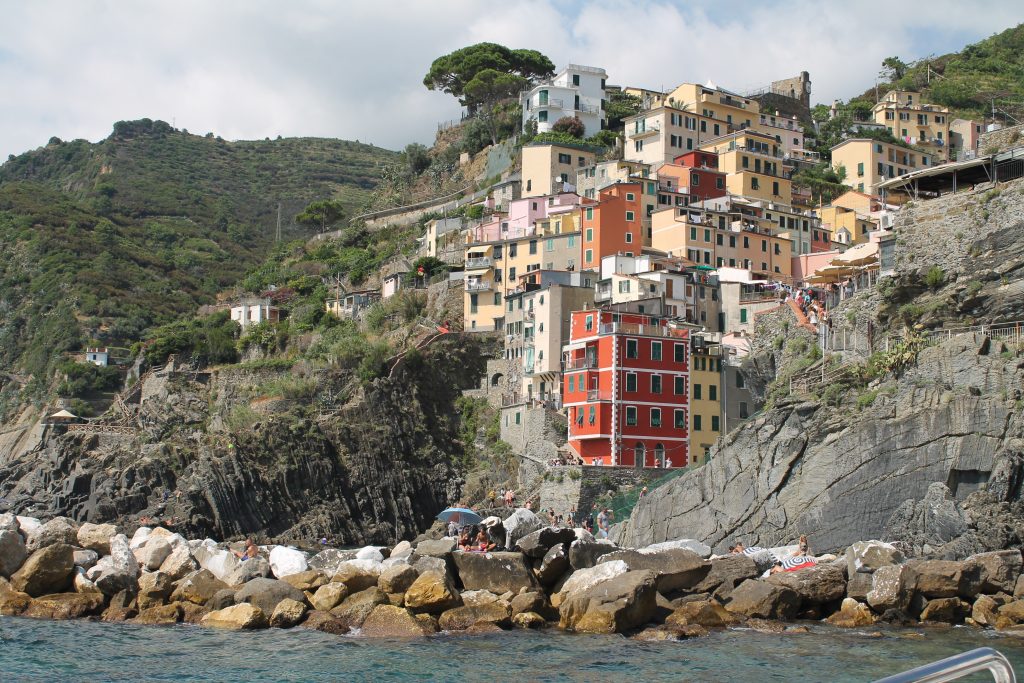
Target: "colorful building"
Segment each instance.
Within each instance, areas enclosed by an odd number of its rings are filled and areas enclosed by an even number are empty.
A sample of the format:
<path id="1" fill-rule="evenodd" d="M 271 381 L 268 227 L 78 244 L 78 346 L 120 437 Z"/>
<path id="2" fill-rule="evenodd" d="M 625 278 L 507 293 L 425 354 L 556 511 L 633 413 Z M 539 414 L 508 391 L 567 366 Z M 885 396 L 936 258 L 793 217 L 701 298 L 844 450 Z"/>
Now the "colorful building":
<path id="1" fill-rule="evenodd" d="M 934 165 L 933 156 L 921 150 L 865 138 L 851 138 L 840 143 L 832 148 L 832 165 L 837 171 L 840 167 L 845 169 L 845 178 L 844 183 L 860 192 L 873 195 L 877 194 L 877 186 L 886 180 L 904 175 L 918 169 Z"/>
<path id="2" fill-rule="evenodd" d="M 923 103 L 920 92 L 904 91 L 891 91 L 873 107 L 873 115 L 876 123 L 884 124 L 891 134 L 909 144 L 920 146 L 933 156 L 937 163 L 949 160 L 950 128 L 949 108 L 941 106 Z"/>
<path id="3" fill-rule="evenodd" d="M 721 345 L 713 340 L 720 335 L 694 334 L 691 342 L 692 354 L 691 358 L 689 403 L 690 411 L 689 435 L 690 441 L 690 459 L 695 464 L 702 464 L 707 461 L 712 446 L 722 433 L 722 400 Z"/>
<path id="4" fill-rule="evenodd" d="M 591 270 L 599 270 L 603 256 L 618 254 L 633 255 L 640 253 L 645 239 L 643 220 L 642 185 L 639 181 L 612 185 L 601 190 L 596 205 L 581 207 L 582 253 L 581 268 Z"/>
<path id="5" fill-rule="evenodd" d="M 590 137 L 603 128 L 605 123 L 606 71 L 602 68 L 570 64 L 549 80 L 540 83 L 520 95 L 524 131 L 536 124 L 537 133 L 550 131 L 555 122 L 564 117 L 577 117 L 585 126 L 585 137 Z"/>
<path id="6" fill-rule="evenodd" d="M 543 196 L 574 191 L 577 173 L 580 169 L 591 166 L 595 163 L 596 156 L 594 148 L 583 145 L 555 144 L 541 144 L 527 144 L 522 148 L 521 157 L 522 167 L 521 194 L 523 198 Z"/>
<path id="7" fill-rule="evenodd" d="M 980 137 L 984 130 L 984 125 L 982 121 L 959 119 L 953 119 L 950 124 L 949 131 L 949 156 L 951 160 L 964 160 L 972 158 L 977 154 Z"/>
<path id="8" fill-rule="evenodd" d="M 672 328 L 664 317 L 609 310 L 588 309 L 571 313 L 569 342 L 564 348 L 563 403 L 568 413 L 568 445 L 588 464 L 639 467 L 683 467 L 688 461 L 689 417 L 689 330 Z"/>
<path id="9" fill-rule="evenodd" d="M 624 119 L 625 143 L 624 158 L 629 161 L 657 166 L 663 163 L 669 163 L 679 155 L 699 148 L 701 142 L 728 133 L 728 125 L 722 121 L 717 122 L 689 111 L 669 106 L 659 106 Z"/>
<path id="10" fill-rule="evenodd" d="M 750 130 L 745 130 L 729 134 L 703 144 L 700 149 L 718 154 L 718 169 L 726 173 L 726 184 L 729 194 L 787 204 L 792 204 L 792 165 L 783 153 L 782 148 L 773 136 Z"/>

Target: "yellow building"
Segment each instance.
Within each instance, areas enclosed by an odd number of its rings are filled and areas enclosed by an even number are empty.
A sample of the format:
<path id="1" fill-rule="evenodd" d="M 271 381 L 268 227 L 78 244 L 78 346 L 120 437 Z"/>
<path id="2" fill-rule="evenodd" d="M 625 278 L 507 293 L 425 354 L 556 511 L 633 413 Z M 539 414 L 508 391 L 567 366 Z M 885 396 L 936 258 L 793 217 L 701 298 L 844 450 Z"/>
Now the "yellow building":
<path id="1" fill-rule="evenodd" d="M 788 165 L 780 145 L 773 136 L 749 130 L 726 135 L 701 145 L 700 150 L 718 153 L 718 170 L 727 173 L 726 186 L 730 194 L 790 205 L 792 201 L 792 167 Z"/>
<path id="2" fill-rule="evenodd" d="M 595 151 L 589 147 L 581 145 L 551 144 L 530 144 L 522 147 L 522 197 L 534 197 L 555 194 L 565 191 L 565 184 L 574 185 L 579 169 L 592 166 L 596 159 Z"/>
<path id="3" fill-rule="evenodd" d="M 691 357 L 690 367 L 689 424 L 689 446 L 690 461 L 695 464 L 704 464 L 707 460 L 711 446 L 721 434 L 722 424 L 722 393 L 720 345 L 714 344 L 694 348 Z"/>
<path id="4" fill-rule="evenodd" d="M 934 164 L 932 155 L 920 150 L 864 138 L 850 138 L 832 148 L 832 166 L 837 170 L 841 167 L 845 169 L 845 178 L 844 183 L 862 193 L 877 194 L 877 186 L 882 182 Z"/>
<path id="5" fill-rule="evenodd" d="M 723 134 L 734 130 L 747 129 L 768 133 L 762 126 L 760 119 L 760 104 L 756 101 L 722 89 L 710 82 L 704 85 L 685 83 L 668 93 L 666 102 L 669 106 L 681 108 L 699 114 L 705 118 L 721 122 L 732 128 L 723 130 Z"/>
<path id="6" fill-rule="evenodd" d="M 950 125 L 949 109 L 938 105 L 922 103 L 921 93 L 909 91 L 891 91 L 872 109 L 875 122 L 885 125 L 890 133 L 910 144 L 918 145 L 934 156 L 937 162 L 949 161 Z"/>
<path id="7" fill-rule="evenodd" d="M 830 231 L 832 241 L 843 244 L 859 244 L 869 241 L 868 233 L 878 229 L 878 222 L 869 216 L 865 215 L 844 207 L 833 205 L 821 208 L 819 212 L 821 219 L 822 227 Z"/>

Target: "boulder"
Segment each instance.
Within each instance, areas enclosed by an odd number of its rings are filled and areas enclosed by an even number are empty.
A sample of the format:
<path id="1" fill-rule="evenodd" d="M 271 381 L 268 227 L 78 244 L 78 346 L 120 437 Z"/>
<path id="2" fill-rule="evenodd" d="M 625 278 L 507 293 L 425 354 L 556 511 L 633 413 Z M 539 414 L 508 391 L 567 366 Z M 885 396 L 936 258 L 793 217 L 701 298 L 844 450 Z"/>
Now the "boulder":
<path id="1" fill-rule="evenodd" d="M 423 626 L 413 613 L 407 609 L 390 605 L 376 605 L 363 622 L 361 628 L 361 634 L 366 637 L 375 638 L 417 638 L 425 635 Z"/>
<path id="2" fill-rule="evenodd" d="M 165 605 L 157 605 L 144 609 L 140 609 L 137 615 L 132 620 L 133 623 L 148 625 L 172 625 L 178 623 L 182 620 L 182 603 L 175 602 Z"/>
<path id="3" fill-rule="evenodd" d="M 340 604 L 348 595 L 349 591 L 346 585 L 342 583 L 330 582 L 316 589 L 315 593 L 308 599 L 314 609 L 326 612 L 328 612 Z"/>
<path id="4" fill-rule="evenodd" d="M 412 565 L 415 570 L 420 574 L 430 571 L 441 573 L 449 573 L 449 565 L 445 559 L 432 557 L 423 556 L 418 558 Z"/>
<path id="5" fill-rule="evenodd" d="M 100 593 L 100 591 L 91 580 L 86 577 L 86 570 L 81 567 L 76 565 L 74 569 L 74 574 L 72 582 L 73 591 L 77 593 Z"/>
<path id="6" fill-rule="evenodd" d="M 535 570 L 535 575 L 542 586 L 549 586 L 554 584 L 570 567 L 569 560 L 569 555 L 564 544 L 559 544 L 550 548 L 544 556 Z"/>
<path id="7" fill-rule="evenodd" d="M 2 513 L 0 516 L 0 531 L 12 531 L 17 533 L 21 533 L 21 527 L 17 516 L 10 513 Z"/>
<path id="8" fill-rule="evenodd" d="M 271 627 L 284 628 L 290 628 L 300 622 L 305 615 L 307 608 L 305 602 L 294 600 L 286 597 L 279 602 L 272 613 L 269 623 Z"/>
<path id="9" fill-rule="evenodd" d="M 319 571 L 328 576 L 332 576 L 337 572 L 340 564 L 348 560 L 355 559 L 356 551 L 346 550 L 342 550 L 330 548 L 322 551 L 308 559 L 307 564 L 309 569 Z"/>
<path id="10" fill-rule="evenodd" d="M 191 552 L 187 546 L 183 544 L 174 548 L 171 553 L 160 566 L 160 571 L 168 575 L 174 580 L 178 580 L 184 577 L 196 569 L 196 564 L 192 557 Z"/>
<path id="11" fill-rule="evenodd" d="M 909 608 L 914 592 L 917 578 L 913 570 L 907 565 L 894 564 L 880 567 L 872 574 L 872 587 L 866 596 L 867 603 L 875 610 L 880 613 L 890 609 L 905 611 Z"/>
<path id="12" fill-rule="evenodd" d="M 130 549 L 134 551 L 134 550 L 143 546 L 146 542 L 152 532 L 152 528 L 143 526 L 138 528 L 137 528 L 129 542 Z"/>
<path id="13" fill-rule="evenodd" d="M 880 567 L 903 563 L 904 559 L 902 552 L 893 545 L 877 540 L 856 542 L 847 548 L 846 555 L 848 575 L 852 578 L 855 573 L 872 573 Z"/>
<path id="14" fill-rule="evenodd" d="M 134 556 L 141 568 L 147 571 L 154 571 L 159 569 L 162 564 L 171 553 L 172 548 L 169 542 L 164 538 L 154 538 L 150 537 L 145 544 L 133 551 Z"/>
<path id="15" fill-rule="evenodd" d="M 239 561 L 237 557 L 229 551 L 204 544 L 192 548 L 192 554 L 201 568 L 207 570 L 220 580 L 225 582 L 238 567 Z"/>
<path id="16" fill-rule="evenodd" d="M 845 598 L 842 603 L 840 610 L 829 616 L 826 620 L 829 624 L 843 628 L 857 628 L 871 625 L 877 622 L 877 618 L 868 606 L 850 598 Z"/>
<path id="17" fill-rule="evenodd" d="M 501 600 L 497 600 L 487 604 L 471 606 L 466 605 L 448 610 L 441 614 L 439 618 L 439 628 L 446 631 L 466 630 L 478 623 L 492 623 L 502 627 L 507 627 L 511 625 L 512 610 L 508 602 Z"/>
<path id="18" fill-rule="evenodd" d="M 11 575 L 10 584 L 15 591 L 23 592 L 33 597 L 62 592 L 71 586 L 74 574 L 73 547 L 65 544 L 53 544 L 44 547 L 32 553 L 17 571 Z"/>
<path id="19" fill-rule="evenodd" d="M 745 555 L 740 554 L 710 559 L 711 569 L 704 579 L 692 589 L 699 593 L 713 593 L 724 600 L 728 599 L 735 587 L 747 580 L 759 577 L 764 572 L 759 570 L 753 559 Z"/>
<path id="20" fill-rule="evenodd" d="M 27 617 L 57 620 L 65 620 L 81 618 L 102 613 L 104 606 L 104 597 L 98 593 L 59 593 L 40 596 L 32 600 L 22 615 Z"/>
<path id="21" fill-rule="evenodd" d="M 748 617 L 777 620 L 786 620 L 794 618 L 800 606 L 800 595 L 791 588 L 749 578 L 733 590 L 726 608 L 731 612 Z"/>
<path id="22" fill-rule="evenodd" d="M 26 538 L 26 548 L 30 553 L 48 546 L 58 544 L 73 546 L 77 545 L 77 537 L 78 529 L 76 524 L 70 519 L 63 517 L 55 517 L 30 532 Z"/>
<path id="23" fill-rule="evenodd" d="M 389 554 L 388 559 L 394 558 L 407 557 L 413 552 L 413 546 L 409 541 L 403 540 L 396 544 L 391 550 Z"/>
<path id="24" fill-rule="evenodd" d="M 222 629 L 250 629 L 263 628 L 267 626 L 267 619 L 263 611 L 255 605 L 244 603 L 232 606 L 221 610 L 213 611 L 205 615 L 200 622 L 203 626 Z"/>
<path id="25" fill-rule="evenodd" d="M 370 560 L 376 562 L 383 562 L 385 556 L 382 551 L 384 547 L 380 546 L 367 546 L 357 550 L 354 559 L 365 560 Z"/>
<path id="26" fill-rule="evenodd" d="M 976 599 L 971 608 L 971 618 L 975 624 L 984 627 L 994 627 L 998 616 L 998 608 L 1003 605 L 991 596 L 981 595 Z"/>
<path id="27" fill-rule="evenodd" d="M 458 592 L 448 575 L 429 571 L 418 576 L 405 593 L 405 605 L 414 611 L 438 614 L 461 605 L 461 600 Z"/>
<path id="28" fill-rule="evenodd" d="M 121 622 L 135 617 L 138 613 L 136 600 L 133 593 L 125 590 L 111 597 L 108 605 L 101 617 L 102 620 L 108 622 Z"/>
<path id="29" fill-rule="evenodd" d="M 546 622 L 543 616 L 533 612 L 523 612 L 514 615 L 511 620 L 514 627 L 525 629 L 536 629 L 543 628 Z"/>
<path id="30" fill-rule="evenodd" d="M 972 577 L 971 586 L 962 586 L 965 593 L 970 595 L 983 594 L 992 594 L 1000 592 L 1012 594 L 1022 570 L 1022 559 L 1020 550 L 1006 550 L 978 554 L 970 557 L 964 562 L 963 575 Z"/>
<path id="31" fill-rule="evenodd" d="M 591 568 L 597 564 L 598 558 L 604 555 L 615 551 L 619 549 L 617 546 L 609 541 L 603 540 L 590 542 L 577 540 L 571 544 L 569 554 L 570 566 L 575 570 Z"/>
<path id="32" fill-rule="evenodd" d="M 938 560 L 912 560 L 907 563 L 916 575 L 916 590 L 925 597 L 930 599 L 957 596 L 960 591 L 963 566 L 962 562 Z"/>
<path id="33" fill-rule="evenodd" d="M 237 562 L 236 567 L 223 579 L 225 583 L 231 586 L 241 586 L 256 578 L 265 578 L 269 577 L 271 570 L 269 562 L 263 557 L 258 556 Z"/>
<path id="34" fill-rule="evenodd" d="M 821 605 L 840 600 L 845 597 L 847 589 L 847 582 L 842 568 L 834 564 L 819 564 L 814 566 L 791 572 L 780 572 L 768 577 L 766 581 L 775 585 L 787 587 L 797 592 L 804 607 L 812 605 Z"/>
<path id="35" fill-rule="evenodd" d="M 42 522 L 37 518 L 18 515 L 14 518 L 18 525 L 18 529 L 27 542 L 30 537 L 42 526 Z"/>
<path id="36" fill-rule="evenodd" d="M 21 534 L 16 530 L 0 530 L 0 576 L 8 578 L 18 570 L 28 557 L 28 552 Z"/>
<path id="37" fill-rule="evenodd" d="M 1013 597 L 1020 599 L 1020 598 L 1024 598 L 1024 574 L 1017 579 L 1015 584 L 1014 589 L 1012 593 Z"/>
<path id="38" fill-rule="evenodd" d="M 349 628 L 341 620 L 329 613 L 317 610 L 312 610 L 307 612 L 305 620 L 301 623 L 301 627 L 316 630 L 335 635 L 343 635 L 349 632 Z"/>
<path id="39" fill-rule="evenodd" d="M 350 593 L 356 593 L 377 585 L 382 568 L 382 564 L 367 560 L 349 560 L 340 565 L 337 572 L 330 582 L 343 583 L 347 586 Z"/>
<path id="40" fill-rule="evenodd" d="M 559 586 L 555 586 L 559 589 L 551 595 L 551 602 L 553 607 L 559 607 L 567 599 L 577 593 L 583 593 L 605 581 L 613 579 L 628 572 L 628 567 L 624 561 L 613 561 L 589 568 L 575 571 Z"/>
<path id="41" fill-rule="evenodd" d="M 387 593 L 405 593 L 418 577 L 418 573 L 411 566 L 405 565 L 395 565 L 383 571 L 378 580 L 378 586 Z"/>
<path id="42" fill-rule="evenodd" d="M 515 596 L 511 600 L 510 605 L 513 616 L 520 613 L 529 612 L 541 613 L 548 611 L 548 603 L 545 594 L 541 592 L 526 592 Z"/>
<path id="43" fill-rule="evenodd" d="M 1012 624 L 1019 624 L 1024 623 L 1024 600 L 1014 600 L 998 608 L 999 619 L 997 619 L 997 627 L 1003 628 L 1004 627 L 1000 622 L 1004 620 Z"/>
<path id="44" fill-rule="evenodd" d="M 739 623 L 740 619 L 716 601 L 712 600 L 698 600 L 684 603 L 674 610 L 666 619 L 666 625 L 674 627 L 692 625 L 697 625 L 706 628 L 718 628 L 730 626 Z"/>
<path id="45" fill-rule="evenodd" d="M 618 550 L 601 556 L 598 560 L 598 565 L 613 561 L 624 561 L 629 571 L 649 570 L 655 573 L 657 590 L 663 594 L 693 587 L 702 581 L 710 571 L 712 565 L 696 553 L 686 549 L 670 547 L 670 548 L 640 551 L 634 550 Z"/>
<path id="46" fill-rule="evenodd" d="M 111 549 L 109 555 L 103 557 L 92 567 L 87 572 L 87 577 L 106 595 L 111 596 L 122 590 L 136 590 L 139 571 L 138 563 L 130 548 L 128 540 L 122 533 L 111 538 L 110 543 Z"/>
<path id="47" fill-rule="evenodd" d="M 530 533 L 518 540 L 517 545 L 518 549 L 530 558 L 541 558 L 554 546 L 572 542 L 577 539 L 573 529 L 569 528 L 548 526 Z"/>
<path id="48" fill-rule="evenodd" d="M 377 605 L 390 605 L 387 595 L 375 586 L 348 596 L 342 603 L 330 611 L 330 614 L 339 619 L 344 626 L 350 629 L 359 628 Z"/>
<path id="49" fill-rule="evenodd" d="M 964 619 L 971 614 L 971 605 L 956 597 L 929 600 L 920 616 L 921 622 L 963 623 Z"/>
<path id="50" fill-rule="evenodd" d="M 874 574 L 859 572 L 851 575 L 846 586 L 846 596 L 864 602 L 867 598 L 867 594 L 872 590 Z"/>
<path id="51" fill-rule="evenodd" d="M 493 552 L 487 553 L 457 552 L 452 555 L 463 585 L 468 590 L 482 589 L 497 593 L 508 591 L 516 593 L 523 589 L 531 589 L 540 587 L 523 554 L 516 552 Z"/>
<path id="52" fill-rule="evenodd" d="M 590 633 L 619 633 L 644 624 L 654 615 L 656 604 L 655 573 L 649 570 L 629 571 L 594 585 L 585 590 L 572 592 L 560 603 L 559 611 L 561 628 Z"/>
<path id="53" fill-rule="evenodd" d="M 461 596 L 462 604 L 466 606 L 479 606 L 493 603 L 501 599 L 499 596 L 486 590 L 473 590 L 469 591 L 462 591 Z"/>
<path id="54" fill-rule="evenodd" d="M 172 600 L 179 601 L 186 601 L 203 606 L 219 591 L 229 588 L 227 584 L 215 577 L 209 570 L 202 569 L 188 575 L 176 582 L 175 589 L 172 594 Z"/>
<path id="55" fill-rule="evenodd" d="M 110 550 L 110 539 L 119 533 L 117 526 L 113 524 L 95 524 L 87 522 L 79 527 L 77 534 L 77 545 L 82 548 L 94 551 L 101 555 L 109 554 Z"/>
<path id="56" fill-rule="evenodd" d="M 24 592 L 13 589 L 9 584 L 0 584 L 0 616 L 16 616 L 20 615 L 28 608 L 32 601 L 32 597 Z"/>
<path id="57" fill-rule="evenodd" d="M 83 550 L 75 550 L 73 554 L 73 561 L 76 566 L 86 570 L 94 566 L 99 559 L 99 555 L 96 551 L 87 549 Z"/>
<path id="58" fill-rule="evenodd" d="M 303 591 L 314 591 L 328 583 L 328 577 L 316 570 L 308 570 L 287 576 L 280 580 L 282 580 L 296 588 Z"/>
<path id="59" fill-rule="evenodd" d="M 236 588 L 225 588 L 217 591 L 209 598 L 203 606 L 210 611 L 219 610 L 236 604 L 235 594 L 237 590 Z M 186 601 L 182 604 L 196 604 L 191 602 Z"/>
<path id="60" fill-rule="evenodd" d="M 680 549 L 692 551 L 698 555 L 703 559 L 707 559 L 711 557 L 712 551 L 710 547 L 704 543 L 693 539 L 679 539 L 675 540 L 648 545 L 638 551 L 642 553 L 657 553 L 665 550 L 676 549 Z"/>
<path id="61" fill-rule="evenodd" d="M 304 593 L 283 581 L 269 578 L 256 578 L 246 583 L 235 594 L 235 603 L 250 603 L 261 609 L 266 614 L 272 614 L 275 608 L 280 601 L 286 598 L 305 603 L 305 597 Z"/>
<path id="62" fill-rule="evenodd" d="M 419 542 L 416 546 L 415 551 L 419 556 L 447 559 L 456 548 L 456 540 L 449 537 L 445 537 L 437 540 L 424 540 Z"/>
<path id="63" fill-rule="evenodd" d="M 173 581 L 166 573 L 158 572 L 145 572 L 139 577 L 137 598 L 138 606 L 140 610 L 155 606 L 163 605 L 170 596 L 174 589 Z"/>
<path id="64" fill-rule="evenodd" d="M 518 508 L 510 516 L 503 521 L 503 525 L 506 533 L 506 548 L 516 548 L 519 540 L 531 533 L 541 529 L 544 525 L 540 518 L 530 510 L 523 508 Z"/>

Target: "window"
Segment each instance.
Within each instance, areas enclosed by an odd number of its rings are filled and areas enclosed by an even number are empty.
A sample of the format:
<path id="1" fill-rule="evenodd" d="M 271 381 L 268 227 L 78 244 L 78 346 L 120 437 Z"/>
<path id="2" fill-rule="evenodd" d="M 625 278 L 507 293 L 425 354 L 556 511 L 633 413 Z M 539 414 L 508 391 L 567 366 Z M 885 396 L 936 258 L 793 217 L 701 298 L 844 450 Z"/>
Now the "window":
<path id="1" fill-rule="evenodd" d="M 656 394 L 662 394 L 662 379 L 661 375 L 655 374 L 651 374 L 651 393 Z"/>
<path id="2" fill-rule="evenodd" d="M 575 375 L 569 375 L 568 384 L 568 392 L 571 393 L 575 392 Z"/>
<path id="3" fill-rule="evenodd" d="M 761 246 L 762 252 L 766 252 L 768 251 L 767 246 L 767 241 L 763 239 L 761 241 Z"/>
<path id="4" fill-rule="evenodd" d="M 585 330 L 590 331 L 594 329 L 594 315 L 587 315 L 585 319 Z"/>
<path id="5" fill-rule="evenodd" d="M 626 193 L 626 200 L 629 201 L 635 201 L 635 197 L 634 193 Z"/>
<path id="6" fill-rule="evenodd" d="M 720 425 L 720 417 L 714 414 L 711 418 L 711 430 L 716 432 L 719 431 Z"/>
<path id="7" fill-rule="evenodd" d="M 697 238 L 697 228 L 695 227 L 691 227 L 690 230 L 690 239 L 694 242 Z"/>
<path id="8" fill-rule="evenodd" d="M 546 251 L 550 252 L 554 250 L 554 242 L 553 238 L 550 238 L 546 240 Z"/>
<path id="9" fill-rule="evenodd" d="M 586 219 L 588 220 L 592 220 L 593 218 L 593 209 L 592 207 L 588 207 L 587 209 L 586 207 Z"/>
<path id="10" fill-rule="evenodd" d="M 724 189 L 724 178 L 720 177 L 719 176 L 716 180 L 716 189 Z"/>
<path id="11" fill-rule="evenodd" d="M 633 222 L 635 219 L 635 212 L 631 211 L 626 211 L 625 214 L 625 220 L 628 222 Z"/>
<path id="12" fill-rule="evenodd" d="M 626 387 L 625 391 L 632 393 L 637 391 L 637 373 L 627 373 L 626 378 Z"/>
<path id="13" fill-rule="evenodd" d="M 538 122 L 548 122 L 548 110 L 539 110 L 538 113 Z"/>
<path id="14" fill-rule="evenodd" d="M 724 236 L 720 233 L 716 235 L 716 244 L 719 246 L 723 246 L 724 242 Z"/>
<path id="15" fill-rule="evenodd" d="M 662 342 L 658 341 L 652 341 L 651 344 L 651 359 L 659 361 L 662 360 Z"/>
<path id="16" fill-rule="evenodd" d="M 619 293 L 630 293 L 630 280 L 620 280 L 618 287 Z"/>
<path id="17" fill-rule="evenodd" d="M 747 309 L 745 308 L 741 308 L 740 311 L 740 322 L 742 323 L 746 323 L 747 321 Z"/>
<path id="18" fill-rule="evenodd" d="M 634 406 L 626 406 L 626 426 L 637 426 L 637 408 Z"/>
<path id="19" fill-rule="evenodd" d="M 748 408 L 746 402 L 739 402 L 739 415 L 740 419 L 745 419 L 749 417 Z"/>
<path id="20" fill-rule="evenodd" d="M 674 395 L 685 395 L 686 391 L 686 377 L 682 376 L 675 376 L 674 381 Z"/>
<path id="21" fill-rule="evenodd" d="M 713 401 L 717 400 L 717 386 L 712 384 L 713 385 L 708 385 L 708 390 L 709 400 Z"/>
<path id="22" fill-rule="evenodd" d="M 593 239 L 593 228 L 587 228 L 585 232 L 585 241 L 589 242 L 594 240 Z"/>
<path id="23" fill-rule="evenodd" d="M 661 412 L 661 408 L 651 408 L 650 413 L 650 427 L 662 427 Z"/>
<path id="24" fill-rule="evenodd" d="M 643 149 L 643 140 L 636 140 L 634 143 L 634 150 L 637 152 L 641 152 Z"/>
<path id="25" fill-rule="evenodd" d="M 628 243 L 632 243 L 633 241 L 633 237 L 632 233 L 625 233 L 625 242 Z"/>
<path id="26" fill-rule="evenodd" d="M 529 254 L 533 255 L 537 253 L 537 240 L 529 240 Z"/>
<path id="27" fill-rule="evenodd" d="M 741 373 L 737 372 L 736 375 L 736 388 L 744 388 L 744 378 Z"/>
<path id="28" fill-rule="evenodd" d="M 585 251 L 585 262 L 589 263 L 593 261 L 593 251 L 589 249 Z"/>
<path id="29" fill-rule="evenodd" d="M 702 431 L 702 420 L 700 415 L 693 415 L 693 427 L 694 431 Z"/>
<path id="30" fill-rule="evenodd" d="M 692 396 L 693 400 L 702 400 L 702 388 L 700 384 L 693 384 Z"/>
<path id="31" fill-rule="evenodd" d="M 496 292 L 494 295 L 493 304 L 496 305 L 500 306 L 501 304 L 501 293 Z"/>
<path id="32" fill-rule="evenodd" d="M 759 179 L 755 177 L 751 177 L 751 189 L 754 190 L 759 190 Z"/>
<path id="33" fill-rule="evenodd" d="M 744 170 L 745 169 L 749 168 L 749 158 L 746 156 L 742 156 L 741 159 L 741 166 Z"/>
<path id="34" fill-rule="evenodd" d="M 579 86 L 580 84 L 580 75 L 578 74 L 573 74 L 572 79 L 574 87 L 575 86 Z"/>
<path id="35" fill-rule="evenodd" d="M 514 282 L 516 278 L 516 268 L 512 266 L 509 270 L 509 280 Z"/>
<path id="36" fill-rule="evenodd" d="M 676 363 L 686 363 L 686 343 L 674 343 L 674 359 Z"/>
<path id="37" fill-rule="evenodd" d="M 634 339 L 627 339 L 626 348 L 626 357 L 632 359 L 638 358 L 638 340 Z"/>
<path id="38" fill-rule="evenodd" d="M 864 173 L 864 164 L 863 162 L 859 162 L 857 166 L 857 173 L 858 177 L 863 177 Z"/>
<path id="39" fill-rule="evenodd" d="M 563 164 L 571 165 L 572 161 L 572 158 L 570 154 L 558 153 L 558 163 Z"/>
<path id="40" fill-rule="evenodd" d="M 686 429 L 687 427 L 685 410 L 679 409 L 674 409 L 674 427 L 677 429 Z"/>
<path id="41" fill-rule="evenodd" d="M 780 189 L 779 182 L 775 181 L 773 181 L 773 196 L 780 196 Z"/>
<path id="42" fill-rule="evenodd" d="M 592 404 L 589 408 L 589 415 L 588 420 L 590 425 L 594 425 L 596 421 L 596 407 Z"/>
<path id="43" fill-rule="evenodd" d="M 697 173 L 691 173 L 691 185 L 694 186 L 698 186 L 700 177 Z"/>
<path id="44" fill-rule="evenodd" d="M 749 236 L 744 236 L 743 239 L 743 248 L 749 248 Z"/>
<path id="45" fill-rule="evenodd" d="M 705 229 L 704 232 L 704 242 L 706 243 L 710 243 L 711 241 L 711 232 L 709 229 Z"/>

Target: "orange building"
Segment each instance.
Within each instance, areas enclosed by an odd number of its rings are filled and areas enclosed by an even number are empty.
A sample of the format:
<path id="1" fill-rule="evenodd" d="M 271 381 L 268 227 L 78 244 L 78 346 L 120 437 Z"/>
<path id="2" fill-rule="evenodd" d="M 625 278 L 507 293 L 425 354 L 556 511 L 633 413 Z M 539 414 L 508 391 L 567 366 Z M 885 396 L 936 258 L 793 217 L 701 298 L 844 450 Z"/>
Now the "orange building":
<path id="1" fill-rule="evenodd" d="M 582 270 L 600 270 L 601 260 L 604 256 L 621 254 L 633 256 L 641 252 L 644 240 L 641 208 L 642 188 L 639 182 L 631 183 L 618 183 L 600 190 L 597 204 L 581 208 L 581 226 L 583 234 L 582 249 Z"/>

